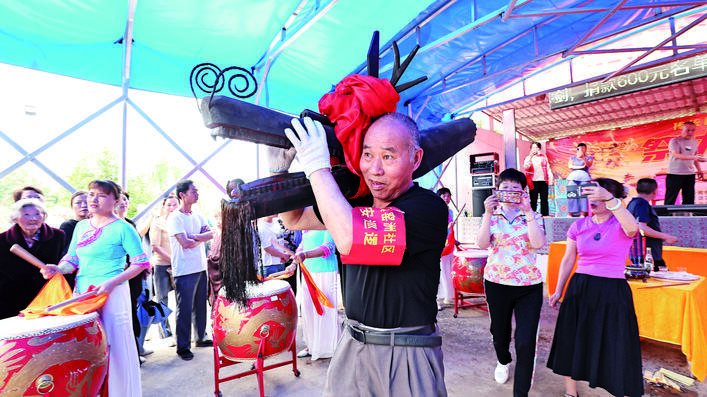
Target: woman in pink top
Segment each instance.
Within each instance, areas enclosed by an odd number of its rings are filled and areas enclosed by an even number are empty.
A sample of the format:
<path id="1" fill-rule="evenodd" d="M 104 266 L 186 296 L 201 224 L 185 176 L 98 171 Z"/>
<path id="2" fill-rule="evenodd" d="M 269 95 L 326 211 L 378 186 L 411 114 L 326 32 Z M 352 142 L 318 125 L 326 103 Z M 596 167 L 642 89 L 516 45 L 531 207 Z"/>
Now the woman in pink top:
<path id="1" fill-rule="evenodd" d="M 623 185 L 613 179 L 599 178 L 594 181 L 600 186 L 583 188 L 582 193 L 587 195 L 593 215 L 576 221 L 568 230 L 566 251 L 561 263 L 556 292 L 549 299 L 551 306 L 556 308 L 578 253 L 577 269 L 568 286 L 560 309 L 547 366 L 556 373 L 566 377 L 566 397 L 577 396 L 577 380 L 589 381 L 589 387 L 601 387 L 615 396 L 643 396 L 641 352 L 637 321 L 631 291 L 624 276 L 625 262 L 638 227 L 636 220 L 620 201 L 625 195 Z"/>

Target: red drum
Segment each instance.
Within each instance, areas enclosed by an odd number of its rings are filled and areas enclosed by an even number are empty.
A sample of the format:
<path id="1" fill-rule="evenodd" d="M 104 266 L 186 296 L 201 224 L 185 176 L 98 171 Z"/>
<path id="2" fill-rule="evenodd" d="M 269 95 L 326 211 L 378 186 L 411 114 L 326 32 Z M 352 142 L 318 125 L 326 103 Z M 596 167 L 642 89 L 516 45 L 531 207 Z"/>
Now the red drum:
<path id="1" fill-rule="evenodd" d="M 264 358 L 280 353 L 290 348 L 295 338 L 297 323 L 297 309 L 294 295 L 288 283 L 282 280 L 269 280 L 262 283 L 250 285 L 247 289 L 248 300 L 246 309 L 228 301 L 223 295 L 224 289 L 221 290 L 213 308 L 213 328 L 214 340 L 224 355 L 233 361 L 253 361 L 257 359 L 258 347 L 262 338 L 266 338 Z"/>
<path id="2" fill-rule="evenodd" d="M 103 383 L 108 367 L 108 346 L 105 334 L 96 312 L 83 315 L 51 316 L 28 320 L 22 317 L 14 317 L 0 320 L 0 396 L 37 396 L 41 395 L 62 396 L 96 396 Z"/>
<path id="3" fill-rule="evenodd" d="M 487 262 L 488 252 L 484 250 L 471 249 L 462 251 L 455 252 L 455 257 L 452 264 L 452 278 L 454 288 L 460 292 L 469 293 L 484 293 L 483 278 L 485 266 Z"/>

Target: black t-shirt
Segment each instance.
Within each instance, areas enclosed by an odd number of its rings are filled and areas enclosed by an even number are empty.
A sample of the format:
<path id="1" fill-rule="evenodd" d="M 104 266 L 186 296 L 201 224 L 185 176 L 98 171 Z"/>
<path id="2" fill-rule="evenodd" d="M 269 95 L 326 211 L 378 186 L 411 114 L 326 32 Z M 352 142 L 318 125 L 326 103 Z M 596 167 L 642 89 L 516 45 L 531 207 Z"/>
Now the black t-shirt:
<path id="1" fill-rule="evenodd" d="M 79 220 L 71 219 L 62 223 L 59 228 L 60 230 L 64 231 L 65 235 L 65 243 L 63 252 L 64 256 L 68 250 L 76 225 Z"/>
<path id="2" fill-rule="evenodd" d="M 640 223 L 646 223 L 647 226 L 657 231 L 661 231 L 658 216 L 653 208 L 648 201 L 640 197 L 634 197 L 628 205 L 627 208 Z M 663 243 L 662 239 L 655 238 L 646 236 L 646 247 L 651 248 L 652 255 L 654 260 L 662 260 L 662 247 Z"/>
<path id="3" fill-rule="evenodd" d="M 344 302 L 347 317 L 368 326 L 383 328 L 418 326 L 435 323 L 437 314 L 436 297 L 440 274 L 440 257 L 446 241 L 448 218 L 448 208 L 441 198 L 429 190 L 415 185 L 405 193 L 391 202 L 389 206 L 397 208 L 404 212 L 407 246 L 400 266 L 370 265 L 342 265 L 340 271 L 342 279 Z M 353 207 L 370 207 L 373 203 L 372 195 L 349 201 Z M 315 212 L 319 215 L 315 205 Z"/>

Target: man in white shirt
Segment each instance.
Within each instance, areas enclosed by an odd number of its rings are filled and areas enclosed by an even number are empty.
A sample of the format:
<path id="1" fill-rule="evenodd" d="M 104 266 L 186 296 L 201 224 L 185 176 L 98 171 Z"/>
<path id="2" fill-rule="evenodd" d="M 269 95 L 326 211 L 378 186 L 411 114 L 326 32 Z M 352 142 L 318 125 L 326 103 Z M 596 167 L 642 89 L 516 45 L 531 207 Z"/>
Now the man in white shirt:
<path id="1" fill-rule="evenodd" d="M 695 182 L 697 176 L 701 181 L 703 178 L 703 174 L 700 168 L 700 162 L 707 161 L 699 152 L 699 141 L 694 138 L 696 127 L 695 123 L 687 121 L 683 124 L 680 136 L 673 138 L 669 141 L 669 154 L 668 167 L 666 179 L 666 192 L 664 202 L 665 205 L 674 205 L 678 195 L 682 190 L 682 204 L 694 204 Z"/>
<path id="2" fill-rule="evenodd" d="M 275 231 L 276 224 L 274 221 L 276 215 L 270 215 L 259 220 L 258 230 L 260 239 L 262 263 L 263 265 L 262 276 L 267 277 L 275 273 L 286 271 L 285 264 L 294 254 L 277 241 L 277 235 Z"/>
<path id="3" fill-rule="evenodd" d="M 205 248 L 201 244 L 212 239 L 213 235 L 206 221 L 201 215 L 192 213 L 191 207 L 198 201 L 198 190 L 190 179 L 177 182 L 176 193 L 180 201 L 180 206 L 179 210 L 172 212 L 167 221 L 167 226 L 172 254 L 172 272 L 174 279 L 177 304 L 176 324 L 177 332 L 177 354 L 184 360 L 191 360 L 194 356 L 190 350 L 191 342 L 192 312 L 193 312 L 197 337 L 196 346 L 212 346 L 212 341 L 206 338 L 206 320 L 207 282 Z"/>

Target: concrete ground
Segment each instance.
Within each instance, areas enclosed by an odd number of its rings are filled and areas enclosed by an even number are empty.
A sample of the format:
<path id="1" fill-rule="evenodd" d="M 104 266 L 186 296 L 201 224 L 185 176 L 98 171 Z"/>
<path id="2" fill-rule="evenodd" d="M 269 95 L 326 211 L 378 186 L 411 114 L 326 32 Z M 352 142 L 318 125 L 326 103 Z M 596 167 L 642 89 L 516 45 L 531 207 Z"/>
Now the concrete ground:
<path id="1" fill-rule="evenodd" d="M 474 308 L 460 310 L 458 318 L 453 318 L 453 308 L 446 308 L 438 314 L 439 326 L 443 339 L 446 384 L 449 396 L 512 396 L 513 376 L 506 384 L 500 385 L 493 380 L 493 372 L 496 362 L 489 331 L 489 319 L 487 313 Z M 158 338 L 155 326 L 148 335 L 152 338 L 145 342 L 145 348 L 154 350 L 142 367 L 142 387 L 144 397 L 183 396 L 208 396 L 214 393 L 214 364 L 212 348 L 192 348 L 195 358 L 191 361 L 182 361 L 176 354 L 175 347 L 169 347 L 169 340 Z M 295 396 L 312 397 L 322 395 L 329 359 L 312 361 L 308 358 L 297 359 L 301 377 L 294 377 L 290 365 L 264 372 L 265 396 Z M 552 373 L 546 366 L 557 314 L 546 302 L 542 310 L 534 384 L 529 396 L 562 396 L 564 392 L 564 378 Z M 643 339 L 642 346 L 644 369 L 654 371 L 663 367 L 685 375 L 690 374 L 689 365 L 678 346 Z M 224 383 L 220 386 L 223 396 L 258 396 L 257 378 L 252 375 Z M 598 389 L 590 389 L 585 382 L 579 385 L 579 394 L 583 396 L 609 396 L 608 392 Z M 684 396 L 707 396 L 707 383 L 697 382 Z M 250 364 L 239 364 L 223 370 L 227 375 L 250 369 Z M 646 396 L 678 395 L 651 390 L 646 384 Z M 304 347 L 301 330 L 298 326 L 297 341 L 297 351 Z M 266 360 L 266 365 L 287 359 L 287 354 Z"/>

